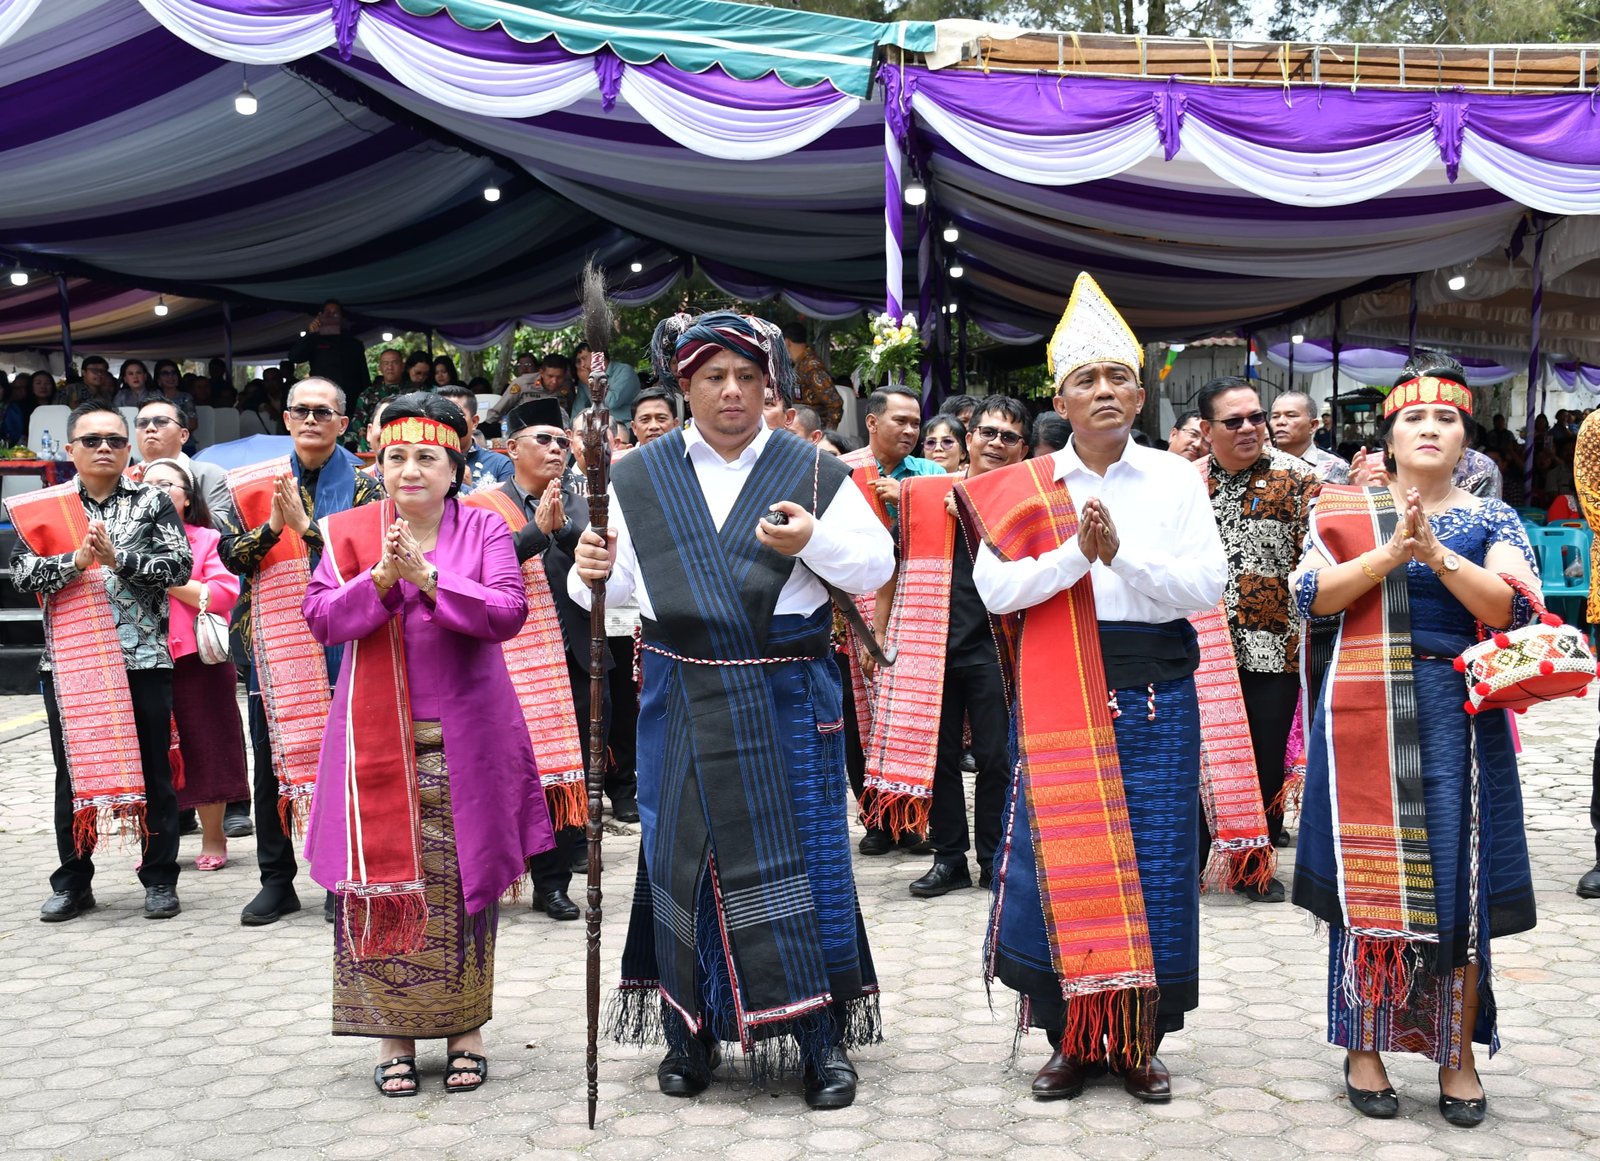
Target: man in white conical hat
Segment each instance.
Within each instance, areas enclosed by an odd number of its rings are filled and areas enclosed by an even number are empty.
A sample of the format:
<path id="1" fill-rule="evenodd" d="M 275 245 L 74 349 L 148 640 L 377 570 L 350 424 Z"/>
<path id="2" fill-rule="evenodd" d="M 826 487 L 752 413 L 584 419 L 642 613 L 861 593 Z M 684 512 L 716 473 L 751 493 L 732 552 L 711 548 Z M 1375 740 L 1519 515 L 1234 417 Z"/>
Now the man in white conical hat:
<path id="1" fill-rule="evenodd" d="M 1226 561 L 1201 481 L 1185 459 L 1133 443 L 1130 433 L 1144 403 L 1142 346 L 1091 277 L 1081 273 L 1048 350 L 1057 410 L 1073 427 L 1063 450 L 965 481 L 957 487 L 958 505 L 985 543 L 974 558 L 974 584 L 992 614 L 1020 614 L 1007 637 L 1018 760 L 1009 792 L 986 953 L 987 971 L 1021 994 L 1020 1022 L 1046 1030 L 1054 1051 L 1031 1087 L 1037 1099 L 1072 1098 L 1108 1064 L 1132 1095 L 1144 1101 L 1170 1100 L 1170 1079 L 1155 1050 L 1198 1003 L 1198 873 L 1195 841 L 1200 819 L 1199 714 L 1193 675 L 1200 656 L 1188 616 L 1214 607 L 1224 591 Z"/>

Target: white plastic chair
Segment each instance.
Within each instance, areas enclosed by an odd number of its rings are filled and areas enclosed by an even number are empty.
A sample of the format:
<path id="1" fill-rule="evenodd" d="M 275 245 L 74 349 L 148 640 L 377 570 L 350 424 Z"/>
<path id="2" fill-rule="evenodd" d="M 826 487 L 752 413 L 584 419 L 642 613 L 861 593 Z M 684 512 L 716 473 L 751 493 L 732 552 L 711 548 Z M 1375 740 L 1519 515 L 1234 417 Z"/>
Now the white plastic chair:
<path id="1" fill-rule="evenodd" d="M 48 430 L 58 449 L 67 442 L 67 422 L 71 409 L 63 405 L 51 405 L 38 406 L 31 414 L 28 431 L 28 446 L 38 452 L 43 432 Z"/>
<path id="2" fill-rule="evenodd" d="M 8 499 L 12 497 L 36 490 L 42 489 L 45 485 L 43 477 L 38 475 L 9 475 L 0 478 L 0 500 Z"/>
<path id="3" fill-rule="evenodd" d="M 213 443 L 226 443 L 240 438 L 240 413 L 230 408 L 213 408 Z"/>
<path id="4" fill-rule="evenodd" d="M 475 395 L 479 416 L 484 415 L 501 397 L 495 394 L 484 394 L 480 393 Z"/>
<path id="5" fill-rule="evenodd" d="M 191 433 L 198 449 L 202 449 L 211 445 L 215 440 L 214 409 L 211 405 L 196 405 L 196 430 Z"/>
<path id="6" fill-rule="evenodd" d="M 839 429 L 842 434 L 864 440 L 866 433 L 860 405 L 861 401 L 855 393 L 847 388 L 835 384 L 835 389 L 842 402 L 842 412 Z"/>
<path id="7" fill-rule="evenodd" d="M 237 420 L 238 438 L 243 438 L 254 435 L 266 434 L 263 422 L 258 413 L 253 411 L 236 412 Z"/>

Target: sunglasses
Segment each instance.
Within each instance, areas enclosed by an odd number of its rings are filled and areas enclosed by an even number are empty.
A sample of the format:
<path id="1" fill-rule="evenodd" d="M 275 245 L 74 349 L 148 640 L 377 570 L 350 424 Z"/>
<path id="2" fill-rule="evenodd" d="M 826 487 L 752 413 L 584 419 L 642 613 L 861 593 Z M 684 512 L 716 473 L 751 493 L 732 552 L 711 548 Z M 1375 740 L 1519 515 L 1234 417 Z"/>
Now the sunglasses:
<path id="1" fill-rule="evenodd" d="M 178 421 L 170 417 L 163 416 L 137 417 L 133 426 L 138 430 L 153 428 L 160 430 L 170 426 L 178 426 Z"/>
<path id="2" fill-rule="evenodd" d="M 989 442 L 999 441 L 1003 446 L 1014 447 L 1024 442 L 1024 436 L 1018 433 L 985 425 L 974 428 L 974 433 L 982 439 Z"/>
<path id="3" fill-rule="evenodd" d="M 927 437 L 923 442 L 924 447 L 937 449 L 942 448 L 952 448 L 958 446 L 957 441 L 954 437 L 946 436 L 942 437 Z"/>
<path id="4" fill-rule="evenodd" d="M 1223 427 L 1230 431 L 1238 431 L 1246 424 L 1255 427 L 1264 425 L 1268 419 L 1266 413 L 1259 410 L 1249 414 L 1216 421 Z"/>
<path id="5" fill-rule="evenodd" d="M 98 449 L 103 445 L 112 450 L 122 450 L 128 447 L 130 442 L 127 436 L 113 435 L 83 435 L 75 438 L 74 442 L 92 451 Z"/>
<path id="6" fill-rule="evenodd" d="M 302 422 L 312 420 L 319 424 L 329 422 L 338 417 L 339 413 L 328 407 L 309 407 L 297 405 L 287 408 L 287 413 L 295 419 Z"/>
<path id="7" fill-rule="evenodd" d="M 532 440 L 541 446 L 547 447 L 553 443 L 563 451 L 570 449 L 571 441 L 568 437 L 555 435 L 543 432 L 523 436 L 514 437 L 520 439 L 524 438 Z"/>

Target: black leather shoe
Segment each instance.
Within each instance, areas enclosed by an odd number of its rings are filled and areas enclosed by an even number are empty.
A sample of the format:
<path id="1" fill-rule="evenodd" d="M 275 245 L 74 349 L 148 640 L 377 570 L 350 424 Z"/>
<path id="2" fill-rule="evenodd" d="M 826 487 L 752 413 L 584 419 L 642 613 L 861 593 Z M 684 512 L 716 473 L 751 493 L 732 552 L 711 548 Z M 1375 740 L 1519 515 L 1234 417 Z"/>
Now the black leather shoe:
<path id="1" fill-rule="evenodd" d="M 932 841 L 913 832 L 903 835 L 896 844 L 899 849 L 913 854 L 930 855 L 938 853 Z"/>
<path id="2" fill-rule="evenodd" d="M 888 853 L 894 846 L 893 840 L 887 831 L 869 829 L 858 845 L 858 850 L 862 855 L 871 856 L 880 856 Z"/>
<path id="3" fill-rule="evenodd" d="M 1265 889 L 1258 889 L 1242 883 L 1237 885 L 1233 888 L 1234 892 L 1244 897 L 1251 902 L 1280 903 L 1286 900 L 1286 892 L 1283 883 L 1276 879 L 1271 879 Z"/>
<path id="4" fill-rule="evenodd" d="M 146 888 L 145 900 L 143 914 L 146 919 L 165 919 L 177 916 L 182 911 L 174 885 L 154 885 Z"/>
<path id="5" fill-rule="evenodd" d="M 981 867 L 978 882 L 978 886 L 983 889 L 987 889 L 991 887 L 993 882 L 993 871 L 992 867 Z"/>
<path id="6" fill-rule="evenodd" d="M 586 841 L 580 841 L 572 850 L 570 857 L 569 870 L 575 874 L 586 876 L 588 868 L 588 845 Z"/>
<path id="7" fill-rule="evenodd" d="M 178 832 L 181 837 L 198 832 L 200 828 L 196 810 L 180 810 Z"/>
<path id="8" fill-rule="evenodd" d="M 282 916 L 301 910 L 301 904 L 292 888 L 270 886 L 263 887 L 254 899 L 242 909 L 240 923 L 245 926 L 262 926 L 277 922 Z"/>
<path id="9" fill-rule="evenodd" d="M 254 832 L 252 820 L 247 812 L 234 813 L 230 812 L 225 812 L 223 823 L 224 835 L 229 838 L 250 837 Z"/>
<path id="10" fill-rule="evenodd" d="M 720 1063 L 720 1048 L 715 1039 L 706 1037 L 703 1033 L 691 1039 L 683 1049 L 670 1049 L 658 1067 L 658 1085 L 663 1095 L 678 1097 L 689 1097 L 697 1095 L 709 1086 L 714 1071 Z"/>
<path id="11" fill-rule="evenodd" d="M 1477 1098 L 1467 1099 L 1449 1097 L 1442 1090 L 1442 1069 L 1441 1072 L 1441 1089 L 1439 1099 L 1439 1110 L 1444 1119 L 1453 1126 L 1468 1128 L 1478 1127 L 1486 1118 L 1487 1102 L 1486 1093 Z M 1480 1079 L 1478 1087 L 1482 1088 Z"/>
<path id="12" fill-rule="evenodd" d="M 325 897 L 323 907 L 323 917 L 326 923 L 332 924 L 336 922 L 336 894 L 330 891 L 325 893 Z"/>
<path id="13" fill-rule="evenodd" d="M 40 912 L 40 921 L 48 923 L 64 922 L 75 918 L 81 913 L 95 908 L 96 902 L 91 889 L 85 888 L 80 891 L 58 891 L 53 893 L 42 906 Z"/>
<path id="14" fill-rule="evenodd" d="M 921 898 L 935 898 L 954 890 L 972 887 L 973 883 L 965 861 L 959 864 L 936 861 L 927 873 L 910 884 L 909 890 L 912 895 Z"/>
<path id="15" fill-rule="evenodd" d="M 1032 1096 L 1038 1100 L 1072 1099 L 1082 1094 L 1086 1083 L 1087 1071 L 1084 1063 L 1065 1056 L 1058 1048 L 1046 1064 L 1039 1070 L 1031 1085 Z"/>
<path id="16" fill-rule="evenodd" d="M 531 906 L 533 910 L 545 912 L 552 920 L 566 921 L 575 920 L 580 916 L 580 909 L 563 890 L 553 890 L 547 893 L 535 891 Z"/>
<path id="17" fill-rule="evenodd" d="M 1293 844 L 1293 837 L 1286 829 L 1280 831 L 1278 835 L 1272 839 L 1272 844 L 1275 848 L 1284 849 L 1290 848 Z"/>
<path id="18" fill-rule="evenodd" d="M 1344 1065 L 1344 1073 L 1347 1097 L 1352 1107 L 1363 1116 L 1375 1119 L 1390 1119 L 1396 1116 L 1399 1108 L 1397 1095 L 1391 1086 L 1381 1090 L 1364 1090 L 1353 1087 L 1349 1080 L 1349 1060 L 1347 1055 Z"/>
<path id="19" fill-rule="evenodd" d="M 1582 876 L 1578 882 L 1576 892 L 1579 898 L 1592 899 L 1600 898 L 1600 861 L 1593 868 Z"/>
<path id="20" fill-rule="evenodd" d="M 1125 1090 L 1138 1099 L 1147 1103 L 1165 1103 L 1171 1100 L 1170 1074 L 1158 1057 L 1152 1055 L 1142 1066 L 1123 1072 Z"/>
<path id="21" fill-rule="evenodd" d="M 613 799 L 611 805 L 611 813 L 613 820 L 622 823 L 638 823 L 640 819 L 636 799 L 632 794 L 620 799 Z"/>
<path id="22" fill-rule="evenodd" d="M 842 1046 L 835 1045 L 816 1067 L 807 1066 L 804 1076 L 804 1098 L 810 1108 L 819 1110 L 844 1108 L 853 1103 L 857 1092 L 857 1072 Z"/>

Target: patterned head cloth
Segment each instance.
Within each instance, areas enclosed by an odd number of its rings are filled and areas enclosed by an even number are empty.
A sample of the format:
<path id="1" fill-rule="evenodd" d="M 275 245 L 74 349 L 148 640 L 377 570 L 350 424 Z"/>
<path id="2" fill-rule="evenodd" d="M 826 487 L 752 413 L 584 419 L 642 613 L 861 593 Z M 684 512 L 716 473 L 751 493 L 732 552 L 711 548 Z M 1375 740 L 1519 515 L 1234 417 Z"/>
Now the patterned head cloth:
<path id="1" fill-rule="evenodd" d="M 663 319 L 658 323 L 653 333 L 650 345 L 651 362 L 660 388 L 676 394 L 678 390 L 676 367 L 676 354 L 678 338 L 693 320 L 692 316 L 680 312 Z"/>
<path id="2" fill-rule="evenodd" d="M 726 311 L 705 313 L 689 321 L 676 339 L 677 375 L 687 380 L 720 349 L 725 349 L 756 364 L 766 372 L 771 384 L 787 404 L 793 400 L 796 386 L 794 367 L 784 343 L 781 328 L 763 318 Z"/>
<path id="3" fill-rule="evenodd" d="M 1088 364 L 1110 362 L 1125 364 L 1136 373 L 1143 368 L 1144 350 L 1129 326 L 1092 277 L 1087 272 L 1079 272 L 1068 305 L 1049 343 L 1047 357 L 1053 384 L 1057 387 L 1076 370 Z"/>

